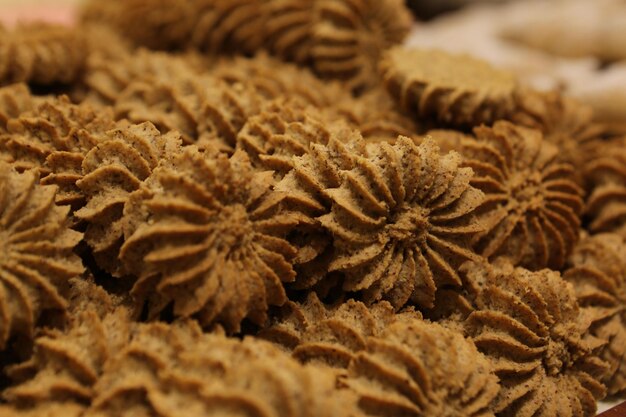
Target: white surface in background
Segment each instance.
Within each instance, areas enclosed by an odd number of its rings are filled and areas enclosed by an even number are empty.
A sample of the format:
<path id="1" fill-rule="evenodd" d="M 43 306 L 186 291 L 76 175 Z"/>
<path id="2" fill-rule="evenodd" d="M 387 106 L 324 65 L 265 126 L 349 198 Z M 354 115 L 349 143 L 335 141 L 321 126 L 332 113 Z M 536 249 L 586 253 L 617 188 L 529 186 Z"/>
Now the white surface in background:
<path id="1" fill-rule="evenodd" d="M 482 58 L 497 66 L 514 71 L 523 82 L 539 89 L 547 89 L 562 88 L 570 95 L 590 104 L 607 119 L 626 121 L 626 63 L 613 66 L 604 71 L 598 71 L 599 61 L 593 57 L 571 58 L 558 57 L 533 48 L 505 40 L 501 34 L 506 28 L 517 27 L 531 27 L 536 16 L 545 13 L 558 13 L 561 19 L 562 6 L 568 4 L 575 5 L 577 10 L 583 2 L 587 5 L 599 5 L 616 0 L 571 0 L 571 2 L 530 0 L 501 5 L 481 5 L 469 8 L 457 13 L 449 14 L 426 24 L 417 24 L 407 40 L 405 45 L 412 47 L 443 49 L 455 53 L 465 53 Z M 588 21 L 584 26 L 586 32 L 591 31 Z"/>

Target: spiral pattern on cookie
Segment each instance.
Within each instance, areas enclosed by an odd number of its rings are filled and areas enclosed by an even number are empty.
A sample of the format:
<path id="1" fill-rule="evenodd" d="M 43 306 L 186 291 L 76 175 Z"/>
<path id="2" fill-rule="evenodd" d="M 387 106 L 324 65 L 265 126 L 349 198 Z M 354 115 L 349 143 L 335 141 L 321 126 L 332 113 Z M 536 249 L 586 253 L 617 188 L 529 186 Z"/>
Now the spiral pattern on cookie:
<path id="1" fill-rule="evenodd" d="M 593 122 L 593 110 L 588 106 L 566 97 L 557 92 L 544 93 L 531 90 L 519 90 L 515 96 L 515 110 L 508 119 L 519 125 L 542 131 L 545 141 L 553 144 L 559 148 L 559 159 L 572 165 L 577 169 L 581 169 L 596 145 L 601 139 L 605 129 L 601 125 Z"/>
<path id="2" fill-rule="evenodd" d="M 0 85 L 21 82 L 25 82 L 42 85 L 49 85 L 55 83 L 62 83 L 67 84 L 77 80 L 83 70 L 86 53 L 86 45 L 77 30 L 69 28 L 41 23 L 32 23 L 18 26 L 9 32 L 0 26 Z"/>
<path id="3" fill-rule="evenodd" d="M 507 115 L 513 110 L 516 81 L 511 74 L 494 68 L 485 62 L 468 56 L 459 56 L 436 50 L 409 49 L 397 47 L 387 52 L 381 63 L 381 72 L 386 88 L 402 109 L 410 113 L 418 120 L 433 120 L 440 123 L 464 126 L 476 126 L 482 123 L 490 124 Z"/>
<path id="4" fill-rule="evenodd" d="M 124 206 L 132 192 L 137 190 L 145 179 L 149 177 L 160 161 L 176 153 L 181 149 L 181 139 L 175 131 L 162 136 L 152 123 L 147 122 L 140 125 L 134 125 L 108 132 L 101 142 L 85 155 L 81 163 L 81 176 L 76 184 L 87 200 L 86 205 L 74 214 L 86 224 L 85 240 L 92 250 L 95 258 L 101 268 L 114 275 L 119 276 L 125 273 L 118 260 L 119 250 L 123 242 L 122 218 Z"/>
<path id="5" fill-rule="evenodd" d="M 27 86 L 23 83 L 19 83 L 0 88 L 0 134 L 6 133 L 9 120 L 16 118 L 27 111 L 32 110 L 36 105 L 37 99 L 32 96 Z"/>
<path id="6" fill-rule="evenodd" d="M 311 55 L 314 67 L 317 73 L 326 78 L 341 79 L 354 91 L 358 93 L 373 87 L 379 82 L 378 65 L 384 51 L 393 45 L 400 43 L 409 32 L 412 22 L 411 14 L 404 4 L 397 0 L 319 0 L 317 6 L 318 18 L 315 22 Z"/>
<path id="7" fill-rule="evenodd" d="M 595 336 L 608 342 L 599 352 L 599 357 L 609 363 L 610 369 L 603 381 L 607 386 L 608 395 L 620 393 L 626 391 L 626 365 L 624 361 L 626 354 L 626 244 L 621 236 L 613 234 L 599 234 L 592 236 L 586 236 L 578 243 L 568 261 L 569 268 L 564 272 L 563 277 L 573 285 L 579 303 L 584 312 L 586 319 L 591 322 L 589 330 Z"/>
<path id="8" fill-rule="evenodd" d="M 196 19 L 191 36 L 191 44 L 201 50 L 213 53 L 237 51 L 243 53 L 253 53 L 261 47 L 263 40 L 264 26 L 267 21 L 264 11 L 264 2 L 257 0 L 205 0 L 194 3 Z"/>
<path id="9" fill-rule="evenodd" d="M 447 329 L 435 323 L 415 319 L 395 322 L 388 327 L 377 337 L 367 338 L 367 349 L 360 351 L 350 365 L 346 384 L 357 393 L 360 408 L 368 415 L 387 416 L 407 415 L 412 416 L 494 416 L 493 410 L 500 388 L 491 363 L 478 351 L 475 345 L 461 334 Z"/>
<path id="10" fill-rule="evenodd" d="M 85 3 L 81 11 L 81 18 L 83 22 L 108 24 L 135 44 L 148 47 L 152 49 L 167 50 L 181 48 L 189 43 L 192 28 L 196 17 L 193 2 L 185 0 L 161 0 L 147 2 L 143 0 L 114 0 L 103 2 L 94 0 Z"/>
<path id="11" fill-rule="evenodd" d="M 506 258 L 499 258 L 492 264 L 485 260 L 463 264 L 464 290 L 455 292 L 465 300 L 466 313 L 455 317 L 460 321 L 466 333 L 491 363 L 501 383 L 501 391 L 492 409 L 498 416 L 557 416 L 563 409 L 570 416 L 595 416 L 596 402 L 607 393 L 601 381 L 608 369 L 607 363 L 597 357 L 603 342 L 589 333 L 589 328 L 579 307 L 573 287 L 561 278 L 559 272 L 548 270 L 533 272 L 512 265 Z M 457 303 L 445 293 L 438 297 L 438 303 Z"/>
<path id="12" fill-rule="evenodd" d="M 354 397 L 346 390 L 336 390 L 333 375 L 319 369 L 302 366 L 278 348 L 266 342 L 252 339 L 239 340 L 216 334 L 202 334 L 193 324 L 184 322 L 171 325 L 159 323 L 138 326 L 126 349 L 112 361 L 96 387 L 97 395 L 86 416 L 114 416 L 127 414 L 174 416 L 180 414 L 180 404 L 203 415 L 233 415 L 267 417 L 319 416 L 324 415 L 343 416 L 354 415 Z"/>
<path id="13" fill-rule="evenodd" d="M 323 116 L 316 108 L 303 106 L 295 100 L 277 99 L 265 105 L 262 112 L 257 115 L 250 117 L 237 136 L 237 148 L 245 150 L 250 157 L 254 166 L 260 169 L 271 170 L 282 176 L 289 172 L 293 167 L 292 157 L 305 155 L 309 150 L 309 145 L 315 143 L 327 144 L 331 134 L 325 125 Z"/>
<path id="14" fill-rule="evenodd" d="M 605 232 L 615 232 L 626 238 L 626 151 L 624 147 L 626 139 L 621 139 L 603 145 L 598 151 L 598 155 L 590 160 L 585 167 L 584 173 L 590 188 L 590 194 L 587 199 L 585 210 L 585 215 L 590 219 L 589 230 L 594 233 Z"/>
<path id="15" fill-rule="evenodd" d="M 72 251 L 82 238 L 82 234 L 69 229 L 68 214 L 70 208 L 55 206 L 57 188 L 53 186 L 42 186 L 38 184 L 39 177 L 37 171 L 16 172 L 10 165 L 0 162 L 0 351 L 4 350 L 11 338 L 18 335 L 30 339 L 33 335 L 35 325 L 42 312 L 50 310 L 65 310 L 68 301 L 64 298 L 68 280 L 82 273 L 84 269 L 80 259 Z"/>
<path id="16" fill-rule="evenodd" d="M 549 267 L 555 269 L 561 268 L 577 240 L 583 203 L 583 191 L 577 184 L 573 165 L 558 160 L 558 148 L 544 140 L 540 132 L 504 122 L 497 122 L 493 128 L 481 127 L 475 129 L 476 139 L 463 140 L 461 147 L 465 165 L 471 167 L 476 172 L 471 184 L 485 192 L 486 199 L 479 209 L 480 219 L 487 230 L 475 239 L 475 249 L 484 256 L 493 259 L 499 256 L 508 256 L 514 264 L 534 270 Z"/>
<path id="17" fill-rule="evenodd" d="M 42 184 L 58 185 L 57 203 L 61 205 L 70 205 L 74 211 L 84 204 L 84 197 L 76 186 L 76 182 L 80 177 L 80 165 L 86 152 L 96 145 L 106 130 L 113 128 L 115 124 L 111 112 L 107 110 L 99 111 L 88 105 L 79 105 L 71 104 L 66 96 L 58 98 L 39 99 L 36 107 L 8 121 L 6 133 L 0 135 L 0 159 L 9 162 L 19 171 L 30 169 L 37 169 L 42 177 Z"/>
<path id="18" fill-rule="evenodd" d="M 132 194 L 125 207 L 125 242 L 121 250 L 121 258 L 130 271 L 140 276 L 133 290 L 137 296 L 146 298 L 156 313 L 172 301 L 175 316 L 195 316 L 205 327 L 220 322 L 230 331 L 238 331 L 243 319 L 248 318 L 255 322 L 264 322 L 268 305 L 282 305 L 286 300 L 283 283 L 293 281 L 295 276 L 290 260 L 295 254 L 295 249 L 281 237 L 284 222 L 282 215 L 263 208 L 263 201 L 270 193 L 273 182 L 271 172 L 254 172 L 245 154 L 237 153 L 230 159 L 225 156 L 204 155 L 194 147 L 187 147 L 169 163 L 155 170 L 142 188 Z"/>
<path id="19" fill-rule="evenodd" d="M 260 332 L 260 337 L 281 345 L 291 352 L 293 357 L 304 363 L 313 363 L 345 371 L 360 351 L 367 349 L 367 341 L 369 337 L 379 337 L 387 327 L 396 322 L 421 317 L 413 311 L 396 315 L 390 304 L 384 301 L 368 307 L 360 301 L 350 300 L 332 305 L 327 305 L 321 302 L 315 293 L 311 293 L 303 303 L 289 302 L 283 306 L 279 315 L 272 320 L 267 327 Z"/>
<path id="20" fill-rule="evenodd" d="M 461 285 L 456 269 L 462 263 L 477 256 L 471 251 L 470 239 L 482 230 L 474 220 L 474 210 L 483 202 L 483 193 L 470 185 L 473 173 L 470 168 L 460 168 L 461 158 L 455 152 L 441 157 L 433 141 L 426 141 L 418 146 L 410 139 L 400 137 L 394 146 L 382 142 L 368 157 L 356 157 L 353 169 L 343 172 L 339 187 L 324 190 L 332 199 L 332 211 L 318 219 L 333 236 L 334 257 L 329 266 L 330 271 L 341 271 L 346 275 L 343 290 L 361 292 L 369 302 L 385 299 L 398 309 L 410 301 L 426 307 L 432 306 L 436 288 L 440 285 Z"/>

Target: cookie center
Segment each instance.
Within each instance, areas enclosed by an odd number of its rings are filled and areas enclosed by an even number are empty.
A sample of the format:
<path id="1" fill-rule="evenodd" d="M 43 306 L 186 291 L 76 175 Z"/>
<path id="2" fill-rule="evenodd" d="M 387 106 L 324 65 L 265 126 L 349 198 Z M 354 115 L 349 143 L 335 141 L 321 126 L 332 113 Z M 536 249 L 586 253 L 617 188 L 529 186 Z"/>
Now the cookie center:
<path id="1" fill-rule="evenodd" d="M 533 209 L 538 207 L 543 199 L 542 182 L 541 174 L 536 171 L 523 171 L 525 172 L 518 173 L 510 178 L 510 186 L 511 194 L 514 200 L 523 205 L 527 209 Z"/>
<path id="2" fill-rule="evenodd" d="M 243 205 L 238 204 L 223 208 L 221 215 L 216 228 L 217 237 L 221 247 L 233 251 L 242 246 L 249 240 L 253 233 L 247 211 Z"/>
<path id="3" fill-rule="evenodd" d="M 390 223 L 386 226 L 388 233 L 392 239 L 405 242 L 411 245 L 424 243 L 429 224 L 427 216 L 423 209 L 414 207 L 401 207 L 392 218 Z"/>

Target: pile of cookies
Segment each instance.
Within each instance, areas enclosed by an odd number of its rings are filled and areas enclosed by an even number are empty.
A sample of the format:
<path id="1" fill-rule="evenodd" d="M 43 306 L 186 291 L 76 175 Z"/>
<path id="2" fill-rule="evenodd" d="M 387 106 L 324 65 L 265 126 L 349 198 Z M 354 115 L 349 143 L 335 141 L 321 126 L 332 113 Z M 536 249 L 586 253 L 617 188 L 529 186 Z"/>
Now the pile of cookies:
<path id="1" fill-rule="evenodd" d="M 87 1 L 78 27 L 21 26 L 4 32 L 0 52 L 0 415 L 15 416 L 227 416 L 595 416 L 597 400 L 626 393 L 626 136 L 620 126 L 599 124 L 588 107 L 559 94 L 530 90 L 511 75 L 474 58 L 399 46 L 412 22 L 400 0 L 159 0 Z"/>

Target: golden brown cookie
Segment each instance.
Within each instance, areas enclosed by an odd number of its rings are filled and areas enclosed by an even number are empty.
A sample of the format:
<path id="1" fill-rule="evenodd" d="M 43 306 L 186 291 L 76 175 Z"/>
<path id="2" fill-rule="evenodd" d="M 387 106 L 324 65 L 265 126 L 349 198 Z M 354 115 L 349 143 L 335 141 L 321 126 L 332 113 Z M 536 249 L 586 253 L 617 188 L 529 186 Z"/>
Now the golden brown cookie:
<path id="1" fill-rule="evenodd" d="M 186 415 L 222 415 L 283 417 L 355 416 L 355 398 L 348 390 L 337 388 L 333 375 L 320 369 L 301 365 L 271 343 L 249 338 L 242 340 L 228 338 L 218 334 L 203 334 L 190 323 L 184 322 L 172 325 L 158 323 L 138 326 L 127 346 L 117 357 L 110 361 L 106 371 L 96 386 L 96 396 L 92 405 L 85 415 L 90 417 L 148 415 L 179 416 L 182 406 Z"/>
<path id="2" fill-rule="evenodd" d="M 590 157 L 589 153 L 605 132 L 605 127 L 593 121 L 593 111 L 590 107 L 569 98 L 563 96 L 558 92 L 551 92 L 545 93 L 526 89 L 517 91 L 515 103 L 515 110 L 508 119 L 519 125 L 542 131 L 545 141 L 553 144 L 559 148 L 558 159 L 571 164 L 578 170 L 582 168 L 586 160 Z"/>
<path id="3" fill-rule="evenodd" d="M 255 172 L 245 154 L 238 152 L 233 157 L 206 155 L 194 147 L 187 147 L 167 163 L 156 169 L 140 189 L 132 194 L 125 207 L 124 244 L 121 249 L 121 258 L 127 269 L 140 277 L 132 291 L 135 295 L 149 302 L 152 314 L 156 314 L 172 302 L 174 315 L 183 317 L 196 316 L 204 327 L 219 323 L 232 332 L 237 332 L 243 319 L 248 318 L 255 322 L 264 322 L 268 305 L 280 305 L 287 301 L 283 284 L 296 278 L 290 262 L 296 250 L 281 237 L 284 219 L 282 215 L 263 209 L 263 202 L 270 194 L 273 181 L 272 172 Z"/>
<path id="4" fill-rule="evenodd" d="M 86 55 L 86 45 L 78 30 L 70 28 L 42 23 L 20 25 L 10 31 L 0 27 L 0 85 L 21 82 L 26 82 L 41 85 L 49 85 L 55 83 L 68 84 L 78 79 L 83 69 Z"/>
<path id="5" fill-rule="evenodd" d="M 396 322 L 422 318 L 418 312 L 410 311 L 396 314 L 392 306 L 386 300 L 368 307 L 361 302 L 353 300 L 341 301 L 331 305 L 326 305 L 320 301 L 315 293 L 310 293 L 305 302 L 299 303 L 289 301 L 281 309 L 280 313 L 259 333 L 259 337 L 277 343 L 292 353 L 293 357 L 304 363 L 312 363 L 333 368 L 344 374 L 358 352 L 367 349 L 368 337 L 379 337 L 387 327 Z"/>
<path id="6" fill-rule="evenodd" d="M 66 96 L 46 98 L 32 98 L 38 105 L 8 120 L 6 133 L 0 133 L 0 159 L 10 163 L 19 171 L 30 169 L 38 169 L 43 184 L 53 184 L 58 186 L 57 203 L 61 205 L 71 205 L 74 211 L 84 204 L 84 197 L 75 184 L 80 177 L 80 166 L 85 154 L 99 141 L 106 131 L 115 126 L 110 110 L 94 108 L 88 105 L 76 105 L 71 103 Z"/>
<path id="7" fill-rule="evenodd" d="M 585 209 L 585 214 L 590 219 L 589 230 L 595 233 L 602 232 L 617 232 L 626 238 L 626 205 L 625 201 L 626 195 L 626 137 L 609 143 L 599 144 L 594 157 L 588 162 L 584 170 L 584 174 L 590 188 L 590 192 Z"/>
<path id="8" fill-rule="evenodd" d="M 470 340 L 464 338 L 462 334 L 445 328 L 437 324 L 417 319 L 396 322 L 389 326 L 377 337 L 367 338 L 367 349 L 360 351 L 350 365 L 346 384 L 357 393 L 360 409 L 369 415 L 388 416 L 408 415 L 415 416 L 456 416 L 483 417 L 494 416 L 493 410 L 500 388 L 493 366 Z"/>
<path id="9" fill-rule="evenodd" d="M 613 234 L 599 234 L 592 236 L 584 236 L 575 248 L 568 261 L 569 268 L 563 273 L 563 278 L 572 283 L 579 303 L 586 317 L 590 321 L 589 330 L 592 334 L 608 343 L 600 351 L 599 356 L 609 364 L 611 370 L 602 381 L 607 385 L 608 395 L 623 393 L 626 389 L 626 244 L 621 236 Z"/>
<path id="10" fill-rule="evenodd" d="M 474 247 L 481 254 L 491 259 L 505 255 L 515 264 L 534 270 L 547 267 L 558 269 L 562 266 L 577 240 L 583 201 L 583 191 L 577 184 L 574 168 L 569 164 L 559 161 L 559 149 L 544 139 L 541 132 L 502 121 L 496 123 L 493 128 L 481 127 L 474 130 L 476 138 L 462 141 L 462 153 L 464 157 L 464 165 L 473 168 L 475 175 L 470 184 L 484 191 L 486 198 L 479 210 L 480 220 L 486 228 L 485 232 L 475 238 Z"/>
<path id="11" fill-rule="evenodd" d="M 305 64 L 309 62 L 313 38 L 313 29 L 316 17 L 316 10 L 317 0 L 264 0 L 263 5 L 263 12 L 267 20 L 264 25 L 264 47 L 274 55 L 284 60 L 295 62 L 299 64 Z"/>
<path id="12" fill-rule="evenodd" d="M 27 111 L 32 110 L 36 105 L 37 99 L 32 96 L 27 86 L 23 83 L 19 83 L 0 88 L 0 134 L 3 134 L 7 132 L 7 124 L 9 120 L 16 118 Z"/>
<path id="13" fill-rule="evenodd" d="M 86 205 L 76 212 L 75 216 L 86 225 L 85 238 L 100 268 L 116 276 L 122 276 L 125 271 L 118 259 L 119 250 L 123 242 L 122 217 L 124 206 L 132 192 L 138 189 L 143 181 L 148 177 L 161 161 L 179 152 L 181 147 L 180 135 L 173 131 L 163 136 L 150 122 L 109 131 L 96 146 L 85 155 L 81 165 L 81 175 L 76 184 L 86 199 Z"/>
<path id="14" fill-rule="evenodd" d="M 535 273 L 513 265 L 503 257 L 492 263 L 487 261 L 469 262 L 462 266 L 464 289 L 439 293 L 437 304 L 452 304 L 449 311 L 456 310 L 462 314 L 456 316 L 465 332 L 491 363 L 501 383 L 501 391 L 492 408 L 497 416 L 555 416 L 563 410 L 570 416 L 595 416 L 596 401 L 604 397 L 607 388 L 601 383 L 609 365 L 597 356 L 604 342 L 590 334 L 587 322 L 578 305 L 574 288 L 562 278 L 558 272 L 545 269 Z M 449 293 L 456 293 L 464 303 L 460 304 Z"/>
<path id="15" fill-rule="evenodd" d="M 456 269 L 465 261 L 478 257 L 470 249 L 470 239 L 483 229 L 475 222 L 474 210 L 483 203 L 483 193 L 470 185 L 473 173 L 472 169 L 460 167 L 461 157 L 454 152 L 441 157 L 434 141 L 427 140 L 419 146 L 407 138 L 399 138 L 395 145 L 383 144 L 373 149 L 368 157 L 354 156 L 354 166 L 343 173 L 338 187 L 323 190 L 332 200 L 332 211 L 318 218 L 322 225 L 334 238 L 334 255 L 329 267 L 329 271 L 342 271 L 346 277 L 342 288 L 347 291 L 358 291 L 370 302 L 386 299 L 397 309 L 409 302 L 426 307 L 432 306 L 436 288 L 441 285 L 461 285 Z"/>
<path id="16" fill-rule="evenodd" d="M 478 352 L 472 342 L 465 340 L 461 334 L 445 329 L 437 324 L 424 321 L 419 314 L 409 310 L 396 315 L 392 306 L 384 301 L 369 307 L 358 301 L 350 300 L 330 306 L 322 304 L 315 295 L 310 295 L 304 303 L 289 303 L 284 307 L 281 316 L 259 335 L 285 347 L 298 361 L 331 368 L 358 395 L 360 410 L 367 415 L 386 416 L 404 415 L 423 416 L 452 416 L 456 415 L 479 416 L 493 415 L 488 408 L 499 392 L 497 380 L 484 356 Z"/>
<path id="17" fill-rule="evenodd" d="M 408 33 L 412 24 L 411 14 L 401 0 L 318 0 L 316 7 L 318 16 L 313 29 L 313 45 L 311 49 L 311 56 L 314 68 L 322 77 L 342 80 L 355 92 L 360 93 L 379 84 L 378 65 L 385 50 L 392 46 L 401 42 Z"/>
<path id="18" fill-rule="evenodd" d="M 255 167 L 262 170 L 273 170 L 280 178 L 293 169 L 293 157 L 302 155 L 309 152 L 310 144 L 317 143 L 326 144 L 331 136 L 331 132 L 325 125 L 324 115 L 314 107 L 306 106 L 295 100 L 283 99 L 276 99 L 266 104 L 260 113 L 249 118 L 237 135 L 237 148 L 246 151 Z"/>
<path id="19" fill-rule="evenodd" d="M 192 28 L 196 18 L 193 2 L 186 0 L 160 0 L 156 1 L 134 0 L 112 0 L 104 2 L 94 0 L 83 3 L 81 13 L 81 18 L 83 22 L 109 25 L 113 29 L 136 44 L 159 50 L 169 50 L 183 47 L 189 43 Z"/>
<path id="20" fill-rule="evenodd" d="M 299 67 L 293 64 L 284 62 L 270 56 L 261 50 L 251 58 L 239 56 L 222 58 L 209 68 L 211 75 L 232 85 L 240 83 L 244 84 L 248 83 L 252 84 L 262 97 L 269 100 L 284 97 L 292 99 L 296 98 L 306 103 L 321 108 L 330 107 L 352 99 L 350 93 L 337 82 L 319 79 L 307 68 Z"/>
<path id="21" fill-rule="evenodd" d="M 381 63 L 381 71 L 387 90 L 396 100 L 401 108 L 410 113 L 419 120 L 428 119 L 446 124 L 476 126 L 482 123 L 490 124 L 503 117 L 513 110 L 516 81 L 513 74 L 491 67 L 488 63 L 468 56 L 454 55 L 438 50 L 409 49 L 397 46 L 386 53 Z"/>
<path id="22" fill-rule="evenodd" d="M 265 1 L 253 0 L 201 0 L 192 3 L 196 20 L 192 29 L 191 44 L 197 48 L 210 53 L 231 53 L 236 51 L 249 54 L 261 48 L 264 38 L 264 26 L 267 22 L 264 6 Z"/>
<path id="23" fill-rule="evenodd" d="M 82 238 L 82 234 L 69 229 L 68 213 L 70 208 L 55 206 L 57 187 L 39 185 L 37 171 L 31 170 L 19 173 L 10 165 L 0 161 L 0 351 L 4 350 L 11 339 L 15 337 L 32 338 L 35 326 L 42 312 L 52 310 L 64 310 L 68 307 L 66 297 L 69 279 L 82 274 L 84 270 L 81 260 L 72 252 Z"/>

